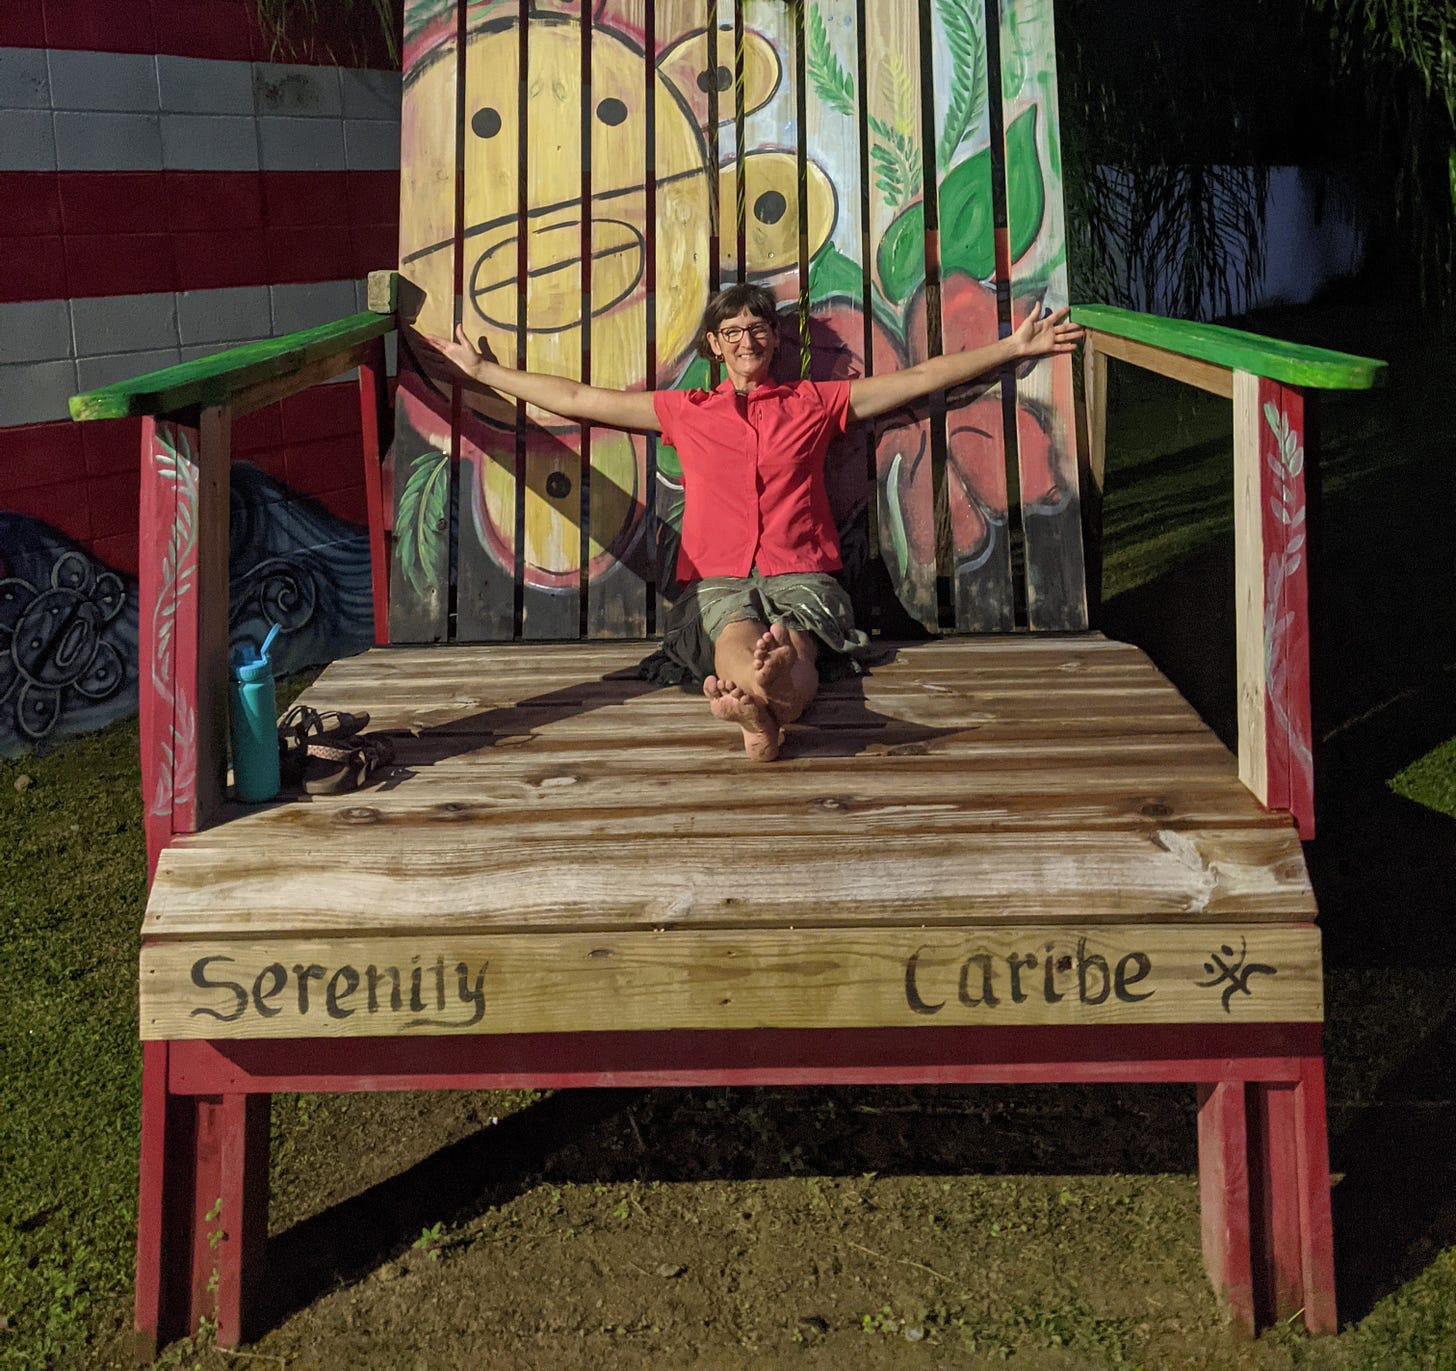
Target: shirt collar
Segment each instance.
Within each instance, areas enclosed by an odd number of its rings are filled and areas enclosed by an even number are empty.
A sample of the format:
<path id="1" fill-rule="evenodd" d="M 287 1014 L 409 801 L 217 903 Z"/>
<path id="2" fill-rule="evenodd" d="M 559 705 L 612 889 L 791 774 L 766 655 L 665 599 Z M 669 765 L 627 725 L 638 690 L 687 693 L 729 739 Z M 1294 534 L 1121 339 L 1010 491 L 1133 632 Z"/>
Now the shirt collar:
<path id="1" fill-rule="evenodd" d="M 751 399 L 760 395 L 767 397 L 781 393 L 787 390 L 787 385 L 773 381 L 762 384 L 744 398 Z M 725 395 L 732 396 L 736 393 L 731 378 L 726 378 L 712 391 L 716 395 Z"/>

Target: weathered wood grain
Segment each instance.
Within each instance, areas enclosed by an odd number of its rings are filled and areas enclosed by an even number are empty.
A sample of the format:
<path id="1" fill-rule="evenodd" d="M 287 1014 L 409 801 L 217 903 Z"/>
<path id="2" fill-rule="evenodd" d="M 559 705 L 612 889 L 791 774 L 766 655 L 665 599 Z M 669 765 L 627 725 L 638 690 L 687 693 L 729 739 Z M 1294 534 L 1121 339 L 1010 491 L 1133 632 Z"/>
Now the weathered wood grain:
<path id="1" fill-rule="evenodd" d="M 484 22 L 478 11 L 467 19 L 461 140 L 462 258 L 459 286 L 461 322 L 472 340 L 482 344 L 508 366 L 524 359 L 525 254 L 521 212 L 524 187 L 520 173 L 524 87 L 518 28 L 513 22 Z M 463 412 L 457 436 L 460 463 L 455 637 L 465 641 L 509 640 L 517 633 L 518 567 L 522 557 L 520 527 L 526 500 L 522 479 L 525 420 L 515 403 L 494 395 L 475 412 Z"/>
<path id="2" fill-rule="evenodd" d="M 457 45 L 453 26 L 437 26 L 429 46 L 411 46 L 406 50 L 401 119 L 400 232 L 400 298 L 404 323 L 436 336 L 449 337 L 455 322 L 456 164 L 460 132 L 457 122 Z M 405 32 L 423 28 L 433 7 L 429 0 L 405 0 L 404 19 Z"/>
<path id="3" fill-rule="evenodd" d="M 1234 377 L 1233 445 L 1234 451 L 1236 677 L 1239 769 L 1241 780 L 1261 803 L 1269 802 L 1268 750 L 1266 744 L 1267 711 L 1264 639 L 1265 605 L 1265 561 L 1260 450 L 1259 377 L 1240 370 Z"/>
<path id="4" fill-rule="evenodd" d="M 933 109 L 936 134 L 936 184 L 927 191 L 937 202 L 942 280 L 933 300 L 944 353 L 989 345 L 998 335 L 996 290 L 967 268 L 969 262 L 996 263 L 995 220 L 992 210 L 990 82 L 985 5 L 974 0 L 954 0 L 932 8 Z M 951 543 L 951 581 L 956 627 L 964 631 L 1008 630 L 1014 623 L 1006 441 L 1003 417 L 1003 379 L 999 375 L 979 379 L 976 393 L 960 395 L 945 416 L 946 484 Z"/>
<path id="5" fill-rule="evenodd" d="M 666 861 L 661 839 L 621 837 L 607 827 L 589 837 L 549 837 L 529 842 L 494 844 L 469 827 L 411 830 L 401 842 L 384 845 L 368 827 L 355 842 L 273 839 L 266 851 L 243 846 L 216 850 L 179 843 L 161 856 L 144 927 L 147 935 L 194 936 L 200 933 L 341 933 L 427 927 L 452 930 L 696 926 L 964 923 L 1107 921 L 1308 920 L 1315 911 L 1298 848 L 1288 831 L 1253 829 L 1025 832 L 877 835 L 872 842 L 852 828 L 799 845 L 777 834 L 721 837 L 707 831 L 675 837 Z"/>
<path id="6" fill-rule="evenodd" d="M 649 160 L 647 105 L 654 74 L 630 49 L 646 50 L 646 0 L 606 0 L 595 9 L 590 70 L 592 86 L 589 173 L 591 212 L 582 290 L 589 309 L 584 329 L 590 343 L 583 361 L 593 384 L 633 390 L 651 387 L 647 352 L 648 292 L 648 228 L 645 199 Z M 648 545 L 645 440 L 608 429 L 585 427 L 582 435 L 590 473 L 587 526 L 587 635 L 593 638 L 641 637 L 646 631 Z"/>
<path id="7" fill-rule="evenodd" d="M 763 281 L 784 304 L 797 305 L 800 291 L 799 235 L 800 193 L 796 152 L 801 136 L 797 115 L 794 20 L 791 8 L 776 0 L 742 0 L 743 42 L 742 52 L 735 56 L 735 66 L 742 66 L 743 144 L 734 173 L 742 181 L 742 223 L 737 233 L 730 270 L 738 279 Z"/>
<path id="8" fill-rule="evenodd" d="M 925 189 L 921 113 L 922 44 L 916 6 L 873 4 L 863 8 L 870 65 L 861 98 L 866 114 L 872 165 L 866 216 L 869 258 L 875 265 L 877 286 L 904 317 L 903 365 L 915 365 L 930 355 L 925 309 L 906 311 L 905 288 L 886 281 L 887 275 L 903 283 L 926 279 L 927 259 L 922 215 L 917 233 L 913 212 Z M 930 420 L 903 409 L 878 421 L 876 446 L 877 520 L 880 548 L 896 594 L 909 616 L 932 631 L 938 624 L 935 504 Z M 885 244 L 896 227 L 897 252 L 890 252 Z M 892 256 L 899 270 L 889 271 Z"/>
<path id="9" fill-rule="evenodd" d="M 1086 357 L 1110 357 L 1230 399 L 1233 392 L 1233 372 L 1227 367 L 1110 334 L 1089 332 L 1087 336 Z"/>
<path id="10" fill-rule="evenodd" d="M 525 137 L 521 192 L 527 227 L 524 238 L 525 362 L 528 370 L 581 380 L 584 294 L 582 287 L 584 226 L 581 217 L 584 153 L 591 150 L 582 135 L 582 64 L 579 22 L 536 22 L 530 25 L 520 121 Z M 521 494 L 524 501 L 521 635 L 528 640 L 578 637 L 580 608 L 582 470 L 580 426 L 527 405 L 528 437 Z"/>
<path id="11" fill-rule="evenodd" d="M 388 938 L 247 940 L 222 938 L 189 944 L 147 943 L 141 956 L 141 1029 L 143 1038 L 309 1037 L 662 1029 L 1150 1023 L 1318 1022 L 1323 1014 L 1319 937 L 1313 927 L 1271 928 L 1218 923 L 1195 929 L 1135 925 L 1070 927 L 1032 924 L 1017 928 L 723 932 L 444 936 L 425 931 Z"/>
<path id="12" fill-rule="evenodd" d="M 1011 291 L 1014 323 L 1032 309 L 1064 307 L 1069 301 L 1052 0 L 1002 0 L 1000 11 L 1000 51 L 1004 130 L 1009 134 L 1019 114 L 1035 119 L 1035 167 L 1018 164 L 1030 151 L 1008 136 L 1005 141 L 1008 184 L 1039 177 L 1042 192 L 1036 198 L 1008 195 L 1009 241 L 1031 245 L 1012 265 Z M 1033 629 L 1081 629 L 1087 625 L 1081 518 L 1079 509 L 1071 357 L 1043 357 L 1016 380 L 1018 456 L 1026 553 L 1027 619 Z M 1040 222 L 1019 222 L 1035 205 Z"/>

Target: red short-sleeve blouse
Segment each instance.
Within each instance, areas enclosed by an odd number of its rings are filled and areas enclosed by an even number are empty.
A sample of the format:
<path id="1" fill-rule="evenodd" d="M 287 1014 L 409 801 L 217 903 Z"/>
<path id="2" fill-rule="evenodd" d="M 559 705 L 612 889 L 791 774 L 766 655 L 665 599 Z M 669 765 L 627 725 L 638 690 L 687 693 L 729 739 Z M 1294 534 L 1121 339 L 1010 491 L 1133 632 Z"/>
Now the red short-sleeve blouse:
<path id="1" fill-rule="evenodd" d="M 759 386 L 741 397 L 726 380 L 714 390 L 667 390 L 654 393 L 654 404 L 665 441 L 677 449 L 683 472 L 685 504 L 677 572 L 680 580 L 747 575 L 755 565 L 765 576 L 794 572 L 828 572 L 840 569 L 841 559 L 824 478 L 824 458 L 829 443 L 844 431 L 848 422 L 849 382 L 801 382 Z"/>

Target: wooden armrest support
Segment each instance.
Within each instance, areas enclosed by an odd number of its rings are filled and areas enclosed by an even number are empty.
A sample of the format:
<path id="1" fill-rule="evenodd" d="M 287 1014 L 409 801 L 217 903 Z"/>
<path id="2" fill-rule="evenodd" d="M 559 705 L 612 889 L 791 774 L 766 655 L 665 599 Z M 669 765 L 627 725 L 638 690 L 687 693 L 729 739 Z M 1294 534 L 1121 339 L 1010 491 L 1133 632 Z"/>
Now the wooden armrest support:
<path id="1" fill-rule="evenodd" d="M 1119 359 L 1230 399 L 1233 408 L 1236 638 L 1240 778 L 1266 807 L 1289 810 L 1306 840 L 1314 835 L 1313 743 L 1309 673 L 1307 502 L 1305 471 L 1315 391 L 1368 388 L 1384 380 L 1383 361 L 1292 344 L 1218 326 L 1178 321 L 1102 306 L 1078 306 L 1071 315 L 1088 333 L 1083 362 L 1089 476 L 1083 501 L 1100 502 L 1104 483 L 1108 357 Z"/>
<path id="2" fill-rule="evenodd" d="M 1368 389 L 1384 381 L 1385 363 L 1376 359 L 1300 345 L 1218 325 L 1172 319 L 1108 306 L 1082 304 L 1073 308 L 1071 318 L 1091 334 L 1096 346 L 1110 355 L 1227 395 L 1231 391 L 1209 381 L 1211 370 L 1242 371 L 1287 385 L 1310 389 L 1343 390 Z M 1208 366 L 1184 375 L 1169 368 L 1170 357 Z"/>
<path id="3" fill-rule="evenodd" d="M 168 415 L 191 409 L 227 405 L 235 416 L 300 391 L 357 366 L 370 342 L 394 330 L 394 318 L 367 311 L 322 326 L 242 346 L 71 397 L 69 407 L 73 419 L 82 420 Z"/>

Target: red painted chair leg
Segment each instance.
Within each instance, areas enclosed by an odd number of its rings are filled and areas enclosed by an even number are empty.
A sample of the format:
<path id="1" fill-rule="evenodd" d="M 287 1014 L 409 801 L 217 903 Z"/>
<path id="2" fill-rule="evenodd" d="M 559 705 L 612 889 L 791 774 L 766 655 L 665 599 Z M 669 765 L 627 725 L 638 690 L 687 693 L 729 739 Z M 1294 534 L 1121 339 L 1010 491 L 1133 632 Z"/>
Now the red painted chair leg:
<path id="1" fill-rule="evenodd" d="M 1248 1088 L 1250 1112 L 1250 1180 L 1252 1211 L 1255 1305 L 1257 1324 L 1264 1326 L 1290 1318 L 1304 1309 L 1300 1199 L 1296 1130 L 1296 1087 L 1288 1084 L 1251 1083 Z"/>
<path id="2" fill-rule="evenodd" d="M 143 1090 L 135 1305 L 136 1355 L 149 1363 L 164 1345 L 194 1332 L 204 1319 L 216 1317 L 219 1346 L 234 1347 L 246 1335 L 249 1304 L 261 1275 L 267 1236 L 269 1097 L 265 1095 L 187 1096 L 168 1091 L 169 1044 L 163 1042 L 143 1043 Z"/>
<path id="3" fill-rule="evenodd" d="M 137 1359 L 151 1362 L 160 1347 L 180 1334 L 186 1315 L 177 1287 L 179 1241 L 176 1185 L 177 1155 L 191 1140 L 177 1135 L 186 1129 L 188 1113 L 175 1107 L 180 1103 L 167 1092 L 169 1045 L 164 1042 L 144 1042 L 136 1274 L 134 1310 Z"/>
<path id="4" fill-rule="evenodd" d="M 1325 1091 L 1323 1058 L 1315 1056 L 1301 1059 L 1301 1081 L 1296 1089 L 1295 1122 L 1305 1326 L 1313 1334 L 1335 1334 L 1338 1330 L 1335 1285 Z"/>
<path id="5" fill-rule="evenodd" d="M 224 1348 L 236 1347 L 246 1334 L 247 1311 L 261 1273 L 267 1234 L 268 1096 L 233 1095 L 196 1098 L 196 1125 L 192 1195 L 189 1330 L 208 1317 L 216 1317 L 216 1342 Z"/>
<path id="6" fill-rule="evenodd" d="M 1236 1325 L 1251 1335 L 1256 1327 L 1251 1259 L 1247 1121 L 1244 1083 L 1227 1081 L 1198 1087 L 1198 1138 L 1201 1220 L 1204 1263 L 1212 1287 L 1227 1303 Z"/>

